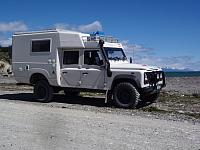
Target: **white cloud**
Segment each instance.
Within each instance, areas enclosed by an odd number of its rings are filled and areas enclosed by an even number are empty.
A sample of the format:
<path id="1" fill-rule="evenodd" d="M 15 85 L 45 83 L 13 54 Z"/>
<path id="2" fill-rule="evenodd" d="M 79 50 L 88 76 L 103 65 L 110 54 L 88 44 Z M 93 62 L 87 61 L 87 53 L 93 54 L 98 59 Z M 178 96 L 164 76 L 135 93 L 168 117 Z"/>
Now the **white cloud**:
<path id="1" fill-rule="evenodd" d="M 14 32 L 19 31 L 24 31 L 28 30 L 28 28 L 26 24 L 20 21 L 14 21 L 12 22 L 0 22 L 0 46 L 3 46 L 4 47 L 12 45 L 12 38 L 8 38 L 8 34 L 9 35 Z"/>
<path id="2" fill-rule="evenodd" d="M 151 55 L 153 52 L 153 48 L 147 47 L 143 45 L 139 44 L 130 44 L 128 40 L 123 40 L 125 41 L 121 41 L 122 44 L 125 52 L 128 57 L 131 57 L 135 59 L 135 57 L 142 55 Z"/>
<path id="3" fill-rule="evenodd" d="M 7 38 L 9 39 L 0 40 L 0 46 L 5 47 L 12 45 L 12 38 Z"/>
<path id="4" fill-rule="evenodd" d="M 198 70 L 200 70 L 200 61 L 195 61 L 195 58 L 190 56 L 185 56 L 167 57 L 160 57 L 156 56 L 155 51 L 153 48 L 149 48 L 142 45 L 136 44 L 131 44 L 127 41 L 122 41 L 122 42 L 124 49 L 125 52 L 128 57 L 132 57 L 135 64 L 136 63 L 145 64 L 154 66 L 158 66 L 162 68 L 182 69 Z"/>
<path id="5" fill-rule="evenodd" d="M 0 24 L 0 32 L 11 32 L 22 31 L 26 31 L 28 29 L 27 25 L 20 21 L 15 21 L 13 22 L 3 23 L 2 21 Z"/>
<path id="6" fill-rule="evenodd" d="M 57 23 L 53 26 L 55 26 L 55 28 L 61 29 L 72 30 L 73 29 L 72 25 L 70 28 L 70 25 L 62 23 Z"/>
<path id="7" fill-rule="evenodd" d="M 139 44 L 130 44 L 128 40 L 121 41 L 122 44 L 125 52 L 129 57 L 132 57 L 136 54 L 143 53 L 143 55 L 146 54 L 150 55 L 153 51 L 153 48 L 147 47 L 143 45 Z"/>
<path id="8" fill-rule="evenodd" d="M 83 32 L 89 32 L 102 31 L 103 29 L 103 28 L 100 22 L 98 21 L 94 21 L 93 23 L 84 25 L 75 26 L 67 24 L 59 23 L 55 24 L 55 27 L 61 29 L 71 30 Z"/>
<path id="9" fill-rule="evenodd" d="M 128 40 L 123 40 L 125 41 L 121 41 L 122 44 L 124 48 L 127 52 L 129 51 L 133 52 L 131 51 L 140 52 L 146 52 L 154 50 L 152 49 L 154 48 L 147 47 L 143 45 L 139 44 L 130 44 Z"/>
<path id="10" fill-rule="evenodd" d="M 194 57 L 188 56 L 169 57 L 159 57 L 151 55 L 145 55 L 147 56 L 139 55 L 135 55 L 134 59 L 136 63 L 147 64 L 147 65 L 158 66 L 162 68 L 166 68 L 179 69 L 187 69 L 195 71 L 196 70 L 200 70 L 200 61 L 195 61 Z"/>
<path id="11" fill-rule="evenodd" d="M 77 28 L 81 31 L 83 32 L 87 32 L 102 31 L 103 29 L 101 23 L 98 21 L 96 21 L 92 23 L 87 25 L 81 25 Z"/>

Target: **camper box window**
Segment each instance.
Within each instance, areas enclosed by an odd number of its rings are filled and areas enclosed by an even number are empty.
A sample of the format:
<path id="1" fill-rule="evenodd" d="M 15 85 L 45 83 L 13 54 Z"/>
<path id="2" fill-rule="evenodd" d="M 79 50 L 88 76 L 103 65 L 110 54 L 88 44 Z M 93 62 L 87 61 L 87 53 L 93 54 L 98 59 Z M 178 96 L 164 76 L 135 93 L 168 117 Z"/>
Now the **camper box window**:
<path id="1" fill-rule="evenodd" d="M 50 52 L 50 39 L 46 39 L 44 40 L 33 40 L 31 44 L 32 46 L 32 52 Z"/>

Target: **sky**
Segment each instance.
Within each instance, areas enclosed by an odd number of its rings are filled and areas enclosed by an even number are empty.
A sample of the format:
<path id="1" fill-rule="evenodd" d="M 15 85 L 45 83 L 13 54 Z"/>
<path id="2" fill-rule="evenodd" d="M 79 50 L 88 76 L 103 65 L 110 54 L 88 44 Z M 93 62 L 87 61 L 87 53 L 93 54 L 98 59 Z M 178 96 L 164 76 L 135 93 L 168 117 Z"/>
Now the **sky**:
<path id="1" fill-rule="evenodd" d="M 50 28 L 60 28 L 79 31 L 89 33 L 99 30 L 104 32 L 107 35 L 111 35 L 119 39 L 123 45 L 128 57 L 133 57 L 135 63 L 139 63 L 163 67 L 181 69 L 200 70 L 200 0 L 103 0 L 99 1 L 89 0 L 75 0 L 71 1 L 63 0 L 50 1 L 44 0 L 9 0 L 5 1 L 1 1 L 0 24 L 0 45 L 6 46 L 12 43 L 12 33 L 19 31 L 25 31 L 40 30 Z"/>

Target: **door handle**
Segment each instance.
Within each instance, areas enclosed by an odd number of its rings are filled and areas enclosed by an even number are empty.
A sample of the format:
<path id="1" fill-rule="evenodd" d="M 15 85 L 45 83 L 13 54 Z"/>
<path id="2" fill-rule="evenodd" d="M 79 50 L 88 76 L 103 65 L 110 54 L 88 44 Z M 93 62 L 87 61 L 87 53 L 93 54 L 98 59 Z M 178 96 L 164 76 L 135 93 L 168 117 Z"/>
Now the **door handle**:
<path id="1" fill-rule="evenodd" d="M 87 72 L 85 72 L 81 74 L 85 75 L 89 75 L 88 74 Z"/>

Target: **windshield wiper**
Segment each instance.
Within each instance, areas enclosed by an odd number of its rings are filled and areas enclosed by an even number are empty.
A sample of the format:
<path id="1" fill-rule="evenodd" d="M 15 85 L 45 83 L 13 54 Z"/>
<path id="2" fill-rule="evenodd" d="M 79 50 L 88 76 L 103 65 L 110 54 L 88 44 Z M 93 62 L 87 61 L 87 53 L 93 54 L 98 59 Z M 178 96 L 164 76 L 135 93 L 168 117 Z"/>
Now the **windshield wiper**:
<path id="1" fill-rule="evenodd" d="M 114 57 L 113 60 L 118 61 L 120 60 L 120 57 Z"/>

